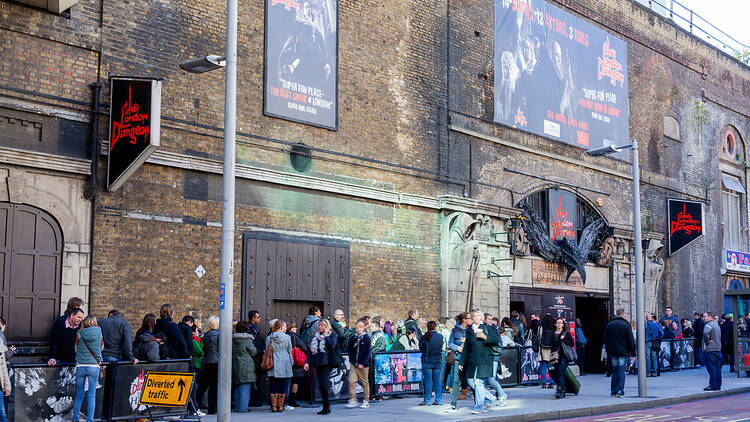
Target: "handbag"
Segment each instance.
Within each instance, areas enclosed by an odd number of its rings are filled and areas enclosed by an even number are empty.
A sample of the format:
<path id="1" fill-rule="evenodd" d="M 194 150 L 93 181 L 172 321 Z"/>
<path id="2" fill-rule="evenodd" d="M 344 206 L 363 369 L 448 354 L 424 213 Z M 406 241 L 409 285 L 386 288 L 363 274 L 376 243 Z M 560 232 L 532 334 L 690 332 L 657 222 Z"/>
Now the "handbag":
<path id="1" fill-rule="evenodd" d="M 86 347 L 92 356 L 99 366 L 100 371 L 99 372 L 99 379 L 102 379 L 104 376 L 104 372 L 101 367 L 101 362 L 97 359 L 96 355 L 95 355 L 85 339 L 79 337 L 83 342 Z"/>
<path id="2" fill-rule="evenodd" d="M 577 354 L 574 348 L 563 342 L 561 345 L 564 353 L 569 362 L 572 362 L 577 360 Z"/>
<path id="3" fill-rule="evenodd" d="M 524 346 L 531 346 L 533 345 L 532 338 L 532 334 L 531 330 L 528 330 L 526 334 L 526 338 L 524 342 Z"/>
<path id="4" fill-rule="evenodd" d="M 299 347 L 295 347 L 292 349 L 293 365 L 303 367 L 305 364 L 307 359 L 305 353 Z"/>
<path id="5" fill-rule="evenodd" d="M 455 351 L 453 350 L 449 350 L 447 354 L 445 359 L 446 363 L 450 364 L 454 364 L 455 362 Z"/>
<path id="6" fill-rule="evenodd" d="M 268 371 L 273 368 L 274 364 L 273 356 L 274 352 L 271 342 L 269 342 L 269 345 L 263 355 L 260 366 L 261 370 Z"/>

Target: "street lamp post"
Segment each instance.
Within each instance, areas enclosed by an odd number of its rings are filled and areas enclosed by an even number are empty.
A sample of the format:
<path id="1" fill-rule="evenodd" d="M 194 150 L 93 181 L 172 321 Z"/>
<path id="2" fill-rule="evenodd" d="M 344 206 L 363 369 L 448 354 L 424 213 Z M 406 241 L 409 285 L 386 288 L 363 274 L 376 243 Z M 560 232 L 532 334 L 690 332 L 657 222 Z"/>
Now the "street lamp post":
<path id="1" fill-rule="evenodd" d="M 637 140 L 633 139 L 631 145 L 618 146 L 614 145 L 588 150 L 587 154 L 594 156 L 604 156 L 627 149 L 632 149 L 633 208 L 634 244 L 636 315 L 637 356 L 638 376 L 638 396 L 643 398 L 647 397 L 645 342 L 644 322 L 645 318 L 644 303 L 644 294 L 642 266 L 641 221 L 639 162 Z"/>
<path id="2" fill-rule="evenodd" d="M 236 116 L 236 82 L 237 60 L 237 0 L 227 0 L 226 51 L 225 57 L 212 55 L 180 63 L 180 67 L 188 72 L 201 73 L 226 66 L 225 83 L 224 133 L 223 193 L 222 206 L 221 261 L 220 289 L 222 296 L 220 300 L 219 357 L 218 374 L 218 391 L 217 422 L 230 422 L 231 400 L 231 356 L 233 311 L 234 259 L 235 197 Z"/>

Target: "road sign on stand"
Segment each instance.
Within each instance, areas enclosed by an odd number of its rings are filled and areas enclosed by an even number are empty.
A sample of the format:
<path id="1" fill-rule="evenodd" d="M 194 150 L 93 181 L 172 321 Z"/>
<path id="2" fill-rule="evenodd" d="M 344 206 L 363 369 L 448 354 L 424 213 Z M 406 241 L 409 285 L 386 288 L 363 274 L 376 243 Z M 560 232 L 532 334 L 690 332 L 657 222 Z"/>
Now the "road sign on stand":
<path id="1" fill-rule="evenodd" d="M 161 372 L 152 372 L 150 371 L 146 373 L 139 401 L 139 405 L 143 405 L 153 421 L 149 406 L 170 407 L 183 407 L 183 413 L 180 420 L 184 420 L 187 409 L 187 405 L 191 400 L 191 395 L 195 373 Z M 139 412 L 137 410 L 133 417 L 134 422 Z"/>

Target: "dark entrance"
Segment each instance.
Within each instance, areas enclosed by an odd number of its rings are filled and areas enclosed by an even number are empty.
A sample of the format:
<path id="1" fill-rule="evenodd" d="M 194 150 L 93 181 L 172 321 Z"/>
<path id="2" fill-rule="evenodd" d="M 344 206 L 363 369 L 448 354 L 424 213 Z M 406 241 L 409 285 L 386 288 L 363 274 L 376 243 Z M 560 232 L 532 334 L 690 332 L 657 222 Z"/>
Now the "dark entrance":
<path id="1" fill-rule="evenodd" d="M 609 300 L 604 298 L 576 297 L 575 301 L 576 311 L 576 315 L 582 322 L 582 329 L 587 340 L 586 349 L 586 353 L 585 372 L 602 373 L 606 371 L 606 366 L 600 359 L 603 342 L 602 341 L 604 330 L 613 312 L 610 311 Z"/>
<path id="2" fill-rule="evenodd" d="M 242 314 L 245 319 L 247 312 L 254 309 L 259 311 L 263 320 L 268 321 L 274 318 L 279 318 L 287 322 L 295 322 L 299 328 L 310 307 L 315 305 L 321 308 L 324 316 L 331 316 L 335 309 L 341 308 L 348 315 L 349 297 L 349 246 L 347 242 L 329 239 L 290 236 L 263 232 L 246 232 L 243 237 L 243 265 Z M 264 323 L 260 328 L 264 335 L 268 332 L 268 324 Z"/>
<path id="3" fill-rule="evenodd" d="M 16 341 L 47 340 L 54 320 L 59 311 L 61 282 L 61 258 L 63 241 L 60 227 L 54 218 L 42 210 L 27 205 L 4 203 L 0 203 L 0 313 L 8 324 L 7 338 Z"/>

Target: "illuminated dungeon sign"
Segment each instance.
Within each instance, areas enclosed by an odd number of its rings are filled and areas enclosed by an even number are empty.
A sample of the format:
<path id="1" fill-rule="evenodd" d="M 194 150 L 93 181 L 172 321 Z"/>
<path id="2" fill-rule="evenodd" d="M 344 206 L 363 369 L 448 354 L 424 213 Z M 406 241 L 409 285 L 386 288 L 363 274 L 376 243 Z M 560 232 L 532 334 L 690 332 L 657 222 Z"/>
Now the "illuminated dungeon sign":
<path id="1" fill-rule="evenodd" d="M 668 199 L 668 212 L 669 254 L 671 255 L 697 239 L 703 235 L 703 223 L 704 219 L 703 206 L 701 202 Z"/>
<path id="2" fill-rule="evenodd" d="M 577 199 L 575 195 L 569 192 L 561 190 L 549 189 L 549 215 L 551 240 L 554 242 L 559 241 L 563 238 L 567 238 L 574 241 L 576 240 L 577 220 Z"/>
<path id="3" fill-rule="evenodd" d="M 159 145 L 160 133 L 161 81 L 153 79 L 139 78 L 113 77 L 111 81 L 110 124 L 110 135 L 108 169 L 108 190 L 113 191 L 119 188 L 146 160 Z"/>

